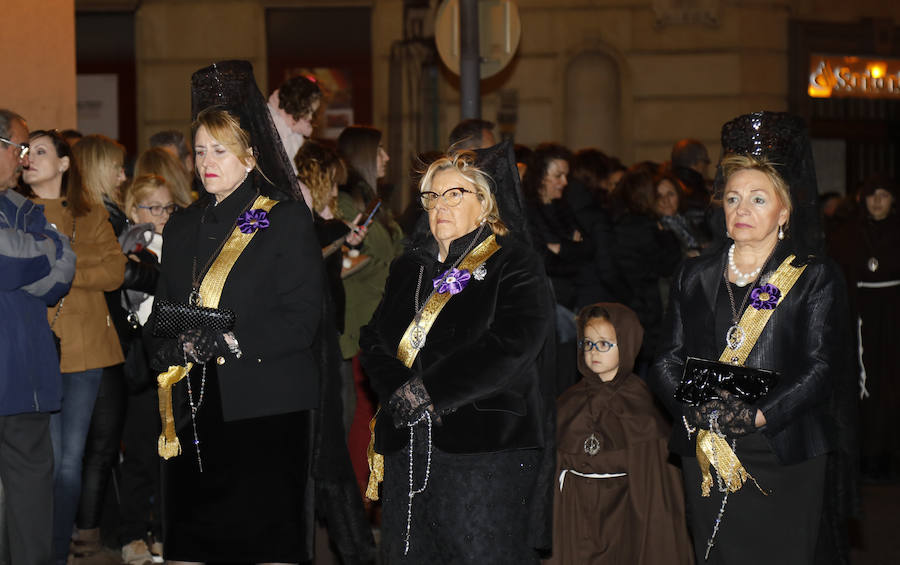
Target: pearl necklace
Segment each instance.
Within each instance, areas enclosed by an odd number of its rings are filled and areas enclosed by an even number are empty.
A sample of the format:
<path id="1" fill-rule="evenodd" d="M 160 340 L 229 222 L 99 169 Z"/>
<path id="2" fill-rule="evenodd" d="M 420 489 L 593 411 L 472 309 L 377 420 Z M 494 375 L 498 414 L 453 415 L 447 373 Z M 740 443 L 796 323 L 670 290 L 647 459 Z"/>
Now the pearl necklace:
<path id="1" fill-rule="evenodd" d="M 735 284 L 739 287 L 744 287 L 755 280 L 759 274 L 762 268 L 762 265 L 750 273 L 746 274 L 740 271 L 737 267 L 734 258 L 735 245 L 733 243 L 728 252 L 728 262 L 730 270 L 735 274 L 736 278 Z"/>

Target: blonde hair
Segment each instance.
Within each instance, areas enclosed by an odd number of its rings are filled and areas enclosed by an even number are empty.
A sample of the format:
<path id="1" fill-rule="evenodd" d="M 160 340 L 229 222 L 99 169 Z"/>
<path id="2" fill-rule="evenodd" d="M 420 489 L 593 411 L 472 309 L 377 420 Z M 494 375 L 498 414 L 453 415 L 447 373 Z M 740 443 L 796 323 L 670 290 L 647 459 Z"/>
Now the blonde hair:
<path id="1" fill-rule="evenodd" d="M 72 148 L 72 152 L 82 176 L 82 182 L 88 193 L 90 200 L 96 203 L 103 203 L 104 195 L 118 205 L 122 203 L 116 182 L 111 179 L 110 168 L 122 168 L 126 154 L 125 147 L 109 137 L 99 134 L 93 134 L 82 137 Z"/>
<path id="2" fill-rule="evenodd" d="M 171 189 L 165 178 L 159 175 L 145 174 L 136 177 L 124 190 L 124 210 L 126 214 L 133 222 L 137 223 L 137 219 L 136 212 L 137 206 L 159 188 L 167 188 L 174 199 Z"/>
<path id="3" fill-rule="evenodd" d="M 188 207 L 193 200 L 190 177 L 181 161 L 168 150 L 161 147 L 154 147 L 142 152 L 135 165 L 134 176 L 155 175 L 164 179 L 176 204 L 181 207 Z"/>
<path id="4" fill-rule="evenodd" d="M 191 127 L 192 138 L 196 138 L 196 134 L 200 127 L 205 127 L 210 135 L 237 157 L 244 166 L 256 167 L 257 163 L 253 151 L 249 133 L 242 128 L 238 118 L 222 108 L 213 106 L 205 109 L 199 113 Z"/>
<path id="5" fill-rule="evenodd" d="M 298 151 L 294 158 L 299 180 L 310 189 L 313 207 L 316 212 L 321 212 L 328 205 L 335 218 L 341 218 L 336 196 L 332 195 L 332 190 L 335 183 L 342 184 L 346 182 L 347 176 L 346 167 L 335 151 L 331 150 L 327 147 L 314 141 L 309 140 L 304 143 Z"/>
<path id="6" fill-rule="evenodd" d="M 723 186 L 727 186 L 729 179 L 735 174 L 741 171 L 748 170 L 758 171 L 766 176 L 773 185 L 777 197 L 788 213 L 788 219 L 783 226 L 787 228 L 792 210 L 792 202 L 790 196 L 790 188 L 775 168 L 776 164 L 764 158 L 757 158 L 750 155 L 740 154 L 732 154 L 723 158 L 719 165 L 721 169 L 723 181 Z"/>
<path id="7" fill-rule="evenodd" d="M 490 189 L 491 180 L 487 174 L 475 165 L 476 156 L 474 152 L 465 150 L 452 153 L 439 158 L 430 164 L 419 182 L 419 192 L 430 191 L 434 177 L 437 173 L 447 170 L 454 170 L 474 186 L 477 198 L 481 201 L 482 212 L 479 218 L 479 222 L 483 221 L 489 224 L 494 234 L 501 236 L 506 235 L 509 230 L 500 217 L 496 200 Z"/>
<path id="8" fill-rule="evenodd" d="M 236 157 L 245 166 L 256 170 L 269 184 L 274 184 L 259 167 L 252 144 L 250 134 L 242 128 L 238 117 L 219 106 L 211 106 L 201 111 L 192 124 L 191 129 L 192 143 L 195 144 L 196 134 L 200 127 L 205 127 L 210 135 Z M 199 170 L 195 169 L 196 174 L 200 175 Z"/>

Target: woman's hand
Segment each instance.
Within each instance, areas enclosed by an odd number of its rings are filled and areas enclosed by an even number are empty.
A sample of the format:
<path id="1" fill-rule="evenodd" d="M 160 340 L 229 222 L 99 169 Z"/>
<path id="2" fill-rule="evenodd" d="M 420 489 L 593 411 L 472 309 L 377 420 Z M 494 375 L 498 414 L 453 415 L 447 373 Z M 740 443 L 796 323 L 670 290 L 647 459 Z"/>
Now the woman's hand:
<path id="1" fill-rule="evenodd" d="M 397 389 L 390 397 L 388 403 L 388 408 L 392 416 L 395 428 L 402 428 L 419 419 L 425 411 L 430 412 L 436 423 L 440 423 L 440 419 L 434 416 L 434 405 L 420 377 L 415 377 Z"/>
<path id="2" fill-rule="evenodd" d="M 745 436 L 756 431 L 761 413 L 758 409 L 753 409 L 751 405 L 725 390 L 719 390 L 717 394 L 721 397 L 698 406 L 690 406 L 686 408 L 684 415 L 690 425 L 704 429 L 710 429 L 714 423 L 725 436 L 733 438 Z"/>
<path id="3" fill-rule="evenodd" d="M 763 426 L 767 423 L 764 415 L 761 410 L 757 409 L 755 417 L 755 427 L 759 428 Z"/>
<path id="4" fill-rule="evenodd" d="M 361 214 L 357 214 L 357 215 L 352 222 L 347 224 L 351 230 L 346 239 L 347 244 L 354 247 L 360 245 L 366 236 L 368 229 L 366 226 L 358 226 L 357 223 L 361 218 Z"/>
<path id="5" fill-rule="evenodd" d="M 218 333 L 205 329 L 187 330 L 178 337 L 185 357 L 195 363 L 204 363 L 215 357 L 229 352 L 240 358 L 241 352 L 237 340 L 232 332 L 224 333 Z"/>

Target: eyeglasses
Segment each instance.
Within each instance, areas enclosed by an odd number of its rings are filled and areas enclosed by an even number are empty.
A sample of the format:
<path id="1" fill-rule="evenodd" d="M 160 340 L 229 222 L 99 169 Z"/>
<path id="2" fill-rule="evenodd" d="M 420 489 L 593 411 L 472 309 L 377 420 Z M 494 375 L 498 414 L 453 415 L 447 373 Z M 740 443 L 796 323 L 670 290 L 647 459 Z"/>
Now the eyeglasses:
<path id="1" fill-rule="evenodd" d="M 0 142 L 10 145 L 14 147 L 18 148 L 17 160 L 21 161 L 28 155 L 30 148 L 28 144 L 24 144 L 16 143 L 6 138 L 0 137 Z"/>
<path id="2" fill-rule="evenodd" d="M 578 342 L 579 348 L 584 352 L 589 352 L 594 349 L 601 353 L 610 351 L 613 348 L 618 344 L 603 340 L 601 340 L 594 342 L 587 339 L 583 339 Z"/>
<path id="3" fill-rule="evenodd" d="M 154 216 L 162 216 L 164 211 L 168 215 L 172 214 L 179 209 L 176 204 L 171 204 L 166 206 L 158 205 L 146 206 L 142 205 L 138 205 L 137 208 L 149 210 L 150 214 Z"/>
<path id="4" fill-rule="evenodd" d="M 420 193 L 419 197 L 423 207 L 426 210 L 431 210 L 436 206 L 439 198 L 443 199 L 447 206 L 454 207 L 460 204 L 464 193 L 468 193 L 475 194 L 475 192 L 459 187 L 447 189 L 442 195 L 432 191 L 425 191 Z"/>

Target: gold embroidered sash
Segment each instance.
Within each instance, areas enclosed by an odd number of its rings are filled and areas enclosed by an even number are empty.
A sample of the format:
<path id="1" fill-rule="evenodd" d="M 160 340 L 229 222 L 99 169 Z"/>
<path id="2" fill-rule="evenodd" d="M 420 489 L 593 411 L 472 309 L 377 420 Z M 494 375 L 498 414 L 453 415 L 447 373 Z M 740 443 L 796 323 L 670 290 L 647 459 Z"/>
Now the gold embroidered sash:
<path id="1" fill-rule="evenodd" d="M 241 254 L 259 230 L 244 234 L 237 225 L 231 234 L 203 279 L 199 291 L 203 306 L 213 308 L 217 307 L 228 275 Z M 159 410 L 162 423 L 162 432 L 158 440 L 158 452 L 161 457 L 168 459 L 181 453 L 181 446 L 176 434 L 172 401 L 172 387 L 187 375 L 193 367 L 192 362 L 182 366 L 175 365 L 157 376 L 158 386 Z M 251 207 L 268 212 L 279 202 L 264 196 L 258 196 Z"/>
<path id="2" fill-rule="evenodd" d="M 434 292 L 426 303 L 420 315 L 412 320 L 403 335 L 398 346 L 397 358 L 403 362 L 406 367 L 411 367 L 422 346 L 427 335 L 441 311 L 453 296 L 450 292 L 440 293 Z M 367 452 L 367 456 L 370 473 L 365 497 L 373 501 L 378 500 L 378 485 L 383 481 L 384 473 L 384 465 L 383 456 L 375 451 L 374 447 L 375 441 L 374 431 L 378 413 L 370 422 L 370 440 Z M 466 270 L 471 273 L 501 248 L 492 234 L 470 252 L 457 267 L 460 270 Z M 417 340 L 420 345 L 418 349 L 414 344 Z"/>
<path id="3" fill-rule="evenodd" d="M 743 365 L 775 309 L 759 309 L 750 307 L 745 310 L 738 324 L 746 331 L 746 336 L 741 345 L 736 349 L 726 346 L 719 358 L 720 362 Z M 780 289 L 781 294 L 775 307 L 782 302 L 807 266 L 794 267 L 790 264 L 794 259 L 795 255 L 790 255 L 782 263 L 769 279 L 767 283 Z"/>
<path id="4" fill-rule="evenodd" d="M 441 311 L 453 295 L 449 292 L 443 293 L 434 293 L 425 305 L 418 321 L 414 318 L 401 338 L 396 357 L 403 362 L 407 367 L 411 367 L 420 349 L 416 348 L 413 344 L 414 333 L 419 339 L 424 340 Z M 491 235 L 468 254 L 458 266 L 458 270 L 466 270 L 471 273 L 495 253 L 501 247 L 496 243 L 495 236 Z"/>
<path id="5" fill-rule="evenodd" d="M 718 361 L 739 365 L 743 365 L 774 311 L 784 300 L 807 266 L 795 267 L 790 264 L 796 256 L 790 255 L 781 264 L 769 279 L 767 283 L 778 288 L 780 295 L 772 309 L 748 307 L 741 317 L 739 325 L 746 332 L 743 340 L 736 349 L 727 344 Z M 696 454 L 702 475 L 701 496 L 709 496 L 712 483 L 712 478 L 709 467 L 711 465 L 722 479 L 730 492 L 737 492 L 748 479 L 756 482 L 743 466 L 725 439 L 714 432 L 701 429 L 697 433 Z M 761 296 L 763 300 L 770 298 Z"/>

